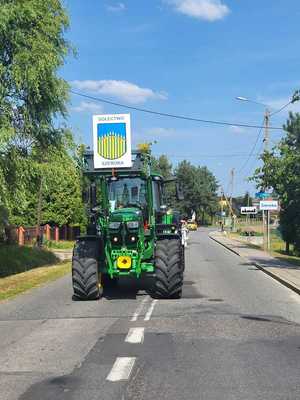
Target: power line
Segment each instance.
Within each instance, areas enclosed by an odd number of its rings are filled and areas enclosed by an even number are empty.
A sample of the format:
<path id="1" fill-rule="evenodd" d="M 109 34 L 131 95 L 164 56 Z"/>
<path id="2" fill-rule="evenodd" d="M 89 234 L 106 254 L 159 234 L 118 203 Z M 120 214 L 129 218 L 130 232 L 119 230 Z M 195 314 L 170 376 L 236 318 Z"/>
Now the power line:
<path id="1" fill-rule="evenodd" d="M 288 103 L 283 106 L 279 109 L 269 114 L 271 115 L 269 115 L 270 117 L 280 112 L 287 107 L 293 102 L 291 101 L 288 102 Z"/>
<path id="2" fill-rule="evenodd" d="M 262 126 L 259 131 L 253 146 L 248 156 L 248 157 L 240 169 L 239 168 L 238 174 L 240 174 L 244 169 L 247 165 L 249 161 L 253 154 L 259 139 L 261 135 L 262 131 L 264 127 Z"/>
<path id="3" fill-rule="evenodd" d="M 206 154 L 188 155 L 184 155 L 168 154 L 169 157 L 178 158 L 197 158 L 195 157 L 204 158 L 225 158 L 240 157 L 244 157 L 249 155 L 246 153 L 241 153 L 239 154 L 218 154 L 214 155 L 210 154 Z M 260 155 L 257 153 L 253 154 L 252 153 L 252 157 Z"/>
<path id="4" fill-rule="evenodd" d="M 243 123 L 229 122 L 225 122 L 213 120 L 209 120 L 197 118 L 190 117 L 176 114 L 165 113 L 147 109 L 135 107 L 120 103 L 110 101 L 105 99 L 92 96 L 80 93 L 75 91 L 71 89 L 70 91 L 71 93 L 81 97 L 100 102 L 112 105 L 137 111 L 155 115 L 191 121 L 204 123 L 217 125 L 228 126 L 233 126 L 251 128 L 263 128 L 262 126 Z M 271 127 L 268 129 L 277 130 L 282 130 L 282 127 Z"/>

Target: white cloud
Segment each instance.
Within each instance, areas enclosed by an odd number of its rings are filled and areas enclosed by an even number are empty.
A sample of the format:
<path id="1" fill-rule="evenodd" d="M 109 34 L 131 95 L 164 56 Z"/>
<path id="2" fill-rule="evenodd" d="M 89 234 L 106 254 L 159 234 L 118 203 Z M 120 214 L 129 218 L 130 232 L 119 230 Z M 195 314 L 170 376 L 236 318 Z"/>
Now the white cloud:
<path id="1" fill-rule="evenodd" d="M 247 130 L 243 127 L 232 125 L 231 127 L 230 125 L 230 129 L 233 133 L 240 134 L 247 132 L 245 131 Z"/>
<path id="2" fill-rule="evenodd" d="M 121 12 L 125 10 L 126 8 L 125 4 L 121 2 L 118 3 L 109 5 L 106 6 L 107 11 L 115 13 Z"/>
<path id="3" fill-rule="evenodd" d="M 157 139 L 157 138 L 164 137 L 169 137 L 175 135 L 177 132 L 173 129 L 172 128 L 156 127 L 157 128 L 152 128 L 148 130 L 146 134 L 149 136 L 151 136 Z"/>
<path id="4" fill-rule="evenodd" d="M 227 5 L 223 4 L 221 0 L 163 0 L 168 4 L 175 8 L 176 11 L 185 15 L 199 19 L 206 20 L 211 22 L 222 19 L 230 13 L 230 9 Z"/>
<path id="5" fill-rule="evenodd" d="M 71 108 L 72 111 L 76 112 L 95 113 L 103 113 L 103 106 L 99 104 L 92 102 L 81 101 L 79 105 Z"/>
<path id="6" fill-rule="evenodd" d="M 76 80 L 71 82 L 72 86 L 77 89 L 100 95 L 105 95 L 117 98 L 125 101 L 132 104 L 138 104 L 146 102 L 148 100 L 153 100 L 157 99 L 162 100 L 166 100 L 168 95 L 164 92 L 156 92 L 151 89 L 147 88 L 143 88 L 133 83 L 127 81 L 107 80 L 86 80 L 82 81 Z"/>

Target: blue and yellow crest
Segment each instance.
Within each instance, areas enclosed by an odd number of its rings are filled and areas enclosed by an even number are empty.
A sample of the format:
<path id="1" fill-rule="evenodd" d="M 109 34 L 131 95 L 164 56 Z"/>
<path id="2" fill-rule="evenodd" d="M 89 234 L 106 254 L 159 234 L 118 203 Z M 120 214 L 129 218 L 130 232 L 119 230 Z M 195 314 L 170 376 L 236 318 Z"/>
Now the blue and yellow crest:
<path id="1" fill-rule="evenodd" d="M 102 157 L 106 159 L 114 160 L 122 157 L 126 152 L 126 123 L 101 123 L 97 125 L 97 136 L 98 154 Z"/>

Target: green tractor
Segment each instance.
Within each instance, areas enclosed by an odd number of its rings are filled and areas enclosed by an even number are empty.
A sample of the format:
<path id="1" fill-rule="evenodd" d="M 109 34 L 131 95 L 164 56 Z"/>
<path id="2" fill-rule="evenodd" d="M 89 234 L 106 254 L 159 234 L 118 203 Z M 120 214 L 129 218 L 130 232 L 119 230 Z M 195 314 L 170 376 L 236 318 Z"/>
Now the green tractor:
<path id="1" fill-rule="evenodd" d="M 100 298 L 104 288 L 113 286 L 124 277 L 132 277 L 137 280 L 148 282 L 147 286 L 152 297 L 168 299 L 180 298 L 182 293 L 184 266 L 184 249 L 182 243 L 179 217 L 169 212 L 164 202 L 164 189 L 167 183 L 161 176 L 152 170 L 150 149 L 132 151 L 133 163 L 132 167 L 112 170 L 102 169 L 94 169 L 93 152 L 87 152 L 84 156 L 85 174 L 89 182 L 89 188 L 84 195 L 88 205 L 90 222 L 87 228 L 87 235 L 78 238 L 74 248 L 72 264 L 72 277 L 74 297 L 80 300 L 94 300 Z M 177 199 L 183 199 L 177 183 L 176 184 Z"/>

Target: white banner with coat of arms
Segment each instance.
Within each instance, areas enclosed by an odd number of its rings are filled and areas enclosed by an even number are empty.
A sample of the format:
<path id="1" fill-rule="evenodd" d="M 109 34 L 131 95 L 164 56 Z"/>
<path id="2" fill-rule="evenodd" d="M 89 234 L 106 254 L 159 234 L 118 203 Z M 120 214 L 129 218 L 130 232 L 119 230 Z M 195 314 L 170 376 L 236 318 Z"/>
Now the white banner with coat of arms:
<path id="1" fill-rule="evenodd" d="M 131 137 L 130 114 L 113 114 L 111 115 L 94 115 L 93 120 L 94 167 L 95 168 L 127 168 L 132 166 L 131 151 Z"/>

